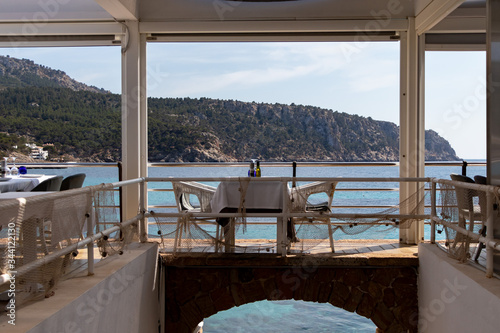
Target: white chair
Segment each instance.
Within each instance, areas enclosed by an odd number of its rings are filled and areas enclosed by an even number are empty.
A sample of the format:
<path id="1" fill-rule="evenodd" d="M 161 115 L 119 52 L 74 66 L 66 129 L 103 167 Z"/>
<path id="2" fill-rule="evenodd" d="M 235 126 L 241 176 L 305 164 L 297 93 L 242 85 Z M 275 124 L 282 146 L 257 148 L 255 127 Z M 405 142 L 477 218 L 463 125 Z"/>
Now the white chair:
<path id="1" fill-rule="evenodd" d="M 174 244 L 174 252 L 177 252 L 177 247 L 181 245 L 183 234 L 183 230 L 187 228 L 189 223 L 199 221 L 206 222 L 213 221 L 216 227 L 215 244 L 215 251 L 218 252 L 220 236 L 220 229 L 214 218 L 193 217 L 188 215 L 188 213 L 201 212 L 210 213 L 211 209 L 210 202 L 216 190 L 216 188 L 212 186 L 196 182 L 173 182 L 173 188 L 177 206 L 179 212 L 186 215 L 178 218 Z M 195 207 L 190 200 L 191 195 L 197 196 L 196 197 L 200 206 Z"/>
<path id="2" fill-rule="evenodd" d="M 324 223 L 327 225 L 331 250 L 334 253 L 334 249 L 333 234 L 330 217 L 324 215 L 325 213 L 329 213 L 337 183 L 337 182 L 329 181 L 325 182 L 315 182 L 291 188 L 291 213 L 309 213 L 308 217 L 292 217 L 292 230 L 296 229 L 294 224 L 304 222 L 312 223 L 315 221 L 319 221 Z M 311 204 L 308 200 L 311 195 L 325 192 L 329 199 L 326 202 L 318 204 Z"/>
<path id="3" fill-rule="evenodd" d="M 477 191 L 460 187 L 461 186 L 455 186 L 455 191 L 458 210 L 458 226 L 475 233 L 474 227 L 475 221 L 478 221 L 484 225 L 486 216 L 484 216 L 480 205 L 475 205 L 473 199 L 474 197 L 478 196 Z M 464 249 L 465 253 L 468 253 L 471 239 L 457 232 L 455 239 L 452 245 L 453 250 L 458 245 L 463 242 L 465 246 Z M 471 178 L 456 174 L 450 174 L 451 180 L 467 183 L 476 183 Z M 467 226 L 467 221 L 468 223 L 468 229 Z"/>

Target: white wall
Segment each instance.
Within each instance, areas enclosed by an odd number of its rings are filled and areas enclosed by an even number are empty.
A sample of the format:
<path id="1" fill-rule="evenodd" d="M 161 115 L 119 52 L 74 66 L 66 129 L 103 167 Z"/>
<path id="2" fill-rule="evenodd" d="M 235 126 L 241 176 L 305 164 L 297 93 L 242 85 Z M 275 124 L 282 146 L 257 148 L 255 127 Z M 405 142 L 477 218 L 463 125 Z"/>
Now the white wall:
<path id="1" fill-rule="evenodd" d="M 484 272 L 467 264 L 463 264 L 448 257 L 446 253 L 433 244 L 421 244 L 419 246 L 419 277 L 418 281 L 419 313 L 419 332 L 433 332 L 495 333 L 500 332 L 500 280 L 496 278 L 487 279 Z"/>
<path id="2" fill-rule="evenodd" d="M 70 279 L 62 282 L 56 287 L 54 296 L 23 307 L 17 311 L 16 326 L 9 325 L 5 323 L 0 324 L 0 332 L 5 332 L 55 333 L 120 332 L 135 333 L 157 333 L 160 316 L 160 308 L 158 300 L 158 282 L 155 278 L 157 258 L 157 244 L 132 244 L 121 256 L 115 255 L 96 264 L 94 276 L 83 276 Z"/>

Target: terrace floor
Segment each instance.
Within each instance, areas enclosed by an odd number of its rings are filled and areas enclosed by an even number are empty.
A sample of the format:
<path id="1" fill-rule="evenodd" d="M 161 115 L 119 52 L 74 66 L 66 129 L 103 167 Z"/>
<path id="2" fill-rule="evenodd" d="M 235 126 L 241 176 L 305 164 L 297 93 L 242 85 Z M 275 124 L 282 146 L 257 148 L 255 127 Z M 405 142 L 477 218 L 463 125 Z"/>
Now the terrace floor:
<path id="1" fill-rule="evenodd" d="M 288 255 L 329 255 L 333 257 L 360 256 L 366 257 L 389 258 L 413 258 L 418 257 L 418 245 L 412 245 L 400 244 L 398 240 L 392 239 L 346 239 L 344 240 L 335 240 L 334 244 L 335 252 L 331 252 L 329 242 L 325 240 L 321 241 L 313 240 L 302 243 L 296 243 L 288 250 Z M 261 254 L 271 254 L 275 253 L 275 245 L 272 240 L 256 239 L 251 240 L 237 239 L 237 245 L 242 248 L 236 250 L 232 253 Z M 74 259 L 72 264 L 64 278 L 71 278 L 77 276 L 81 276 L 87 272 L 87 248 L 83 248 L 78 251 L 78 255 Z M 188 252 L 195 253 L 206 253 L 207 255 L 215 253 L 214 248 L 210 248 L 208 244 L 199 244 L 188 249 L 182 245 L 178 249 L 178 253 L 184 253 Z M 484 269 L 486 266 L 486 250 L 483 249 L 478 261 L 469 260 L 469 264 Z M 173 239 L 166 239 L 160 246 L 160 253 L 172 253 L 173 243 Z M 104 259 L 99 250 L 96 246 L 94 249 L 94 264 Z M 446 252 L 444 241 L 436 242 L 438 247 Z M 470 243 L 471 253 L 475 253 L 478 243 Z M 148 241 L 161 243 L 160 239 L 151 237 Z M 0 244 L 0 249 L 6 244 Z M 222 249 L 218 255 L 223 255 Z"/>
<path id="2" fill-rule="evenodd" d="M 340 255 L 363 254 L 374 256 L 418 256 L 418 245 L 408 245 L 399 243 L 399 240 L 393 239 L 345 239 L 334 241 L 334 253 L 332 253 L 328 240 L 308 240 L 305 242 L 294 243 L 290 248 L 288 254 L 295 254 L 300 253 L 307 254 L 325 254 Z M 258 254 L 267 252 L 271 253 L 275 253 L 275 244 L 273 240 L 263 239 L 254 239 L 250 240 L 240 239 L 236 240 L 237 245 L 242 250 L 235 250 L 236 253 L 241 252 Z M 214 253 L 215 251 L 208 242 L 199 241 L 195 244 L 191 243 L 189 248 L 183 243 L 177 248 L 178 252 L 199 252 Z M 159 249 L 173 249 L 173 239 L 164 239 L 163 244 L 159 238 L 149 238 L 149 241 L 161 243 Z M 477 263 L 485 267 L 486 257 L 486 251 L 483 247 L 483 249 Z M 436 244 L 444 251 L 446 251 L 445 241 L 436 241 Z M 475 253 L 478 243 L 470 243 L 470 252 Z M 171 250 L 159 250 L 166 253 L 172 252 Z"/>
<path id="3" fill-rule="evenodd" d="M 400 244 L 398 240 L 380 240 L 335 240 L 335 253 L 331 253 L 328 241 L 324 241 L 307 250 L 300 249 L 292 247 L 289 252 L 288 256 L 292 262 L 299 259 L 305 255 L 311 255 L 317 258 L 322 258 L 333 265 L 366 265 L 370 263 L 376 263 L 376 265 L 381 265 L 385 262 L 395 264 L 399 262 L 404 263 L 413 262 L 418 264 L 418 245 L 410 245 Z M 83 278 L 88 275 L 88 270 L 87 248 L 79 250 L 78 255 L 74 260 L 63 280 L 79 278 Z M 188 257 L 193 256 L 201 260 L 205 256 L 207 260 L 222 259 L 225 257 L 225 253 L 215 253 L 212 251 L 201 253 L 188 253 L 182 245 L 177 256 L 168 251 L 160 251 L 163 257 Z M 227 256 L 234 259 L 238 257 L 242 259 L 255 258 L 261 255 L 265 262 L 276 260 L 280 260 L 278 255 L 272 252 L 248 252 L 239 254 L 237 253 L 231 253 Z M 468 264 L 481 270 L 485 270 L 486 264 L 486 252 L 484 248 L 478 261 L 469 260 Z M 251 247 L 257 244 L 263 244 L 264 240 L 237 240 L 238 245 Z M 94 263 L 104 261 L 98 248 L 94 247 Z M 4 307 L 7 303 L 7 299 L 0 298 L 0 307 Z M 444 242 L 440 242 L 436 245 L 446 252 Z M 168 240 L 163 244 L 168 248 L 172 248 L 169 243 L 173 243 L 173 240 Z M 475 253 L 476 242 L 471 245 L 471 253 Z M 159 239 L 149 239 L 153 242 L 159 241 Z M 195 252 L 196 249 L 191 248 L 191 251 Z"/>

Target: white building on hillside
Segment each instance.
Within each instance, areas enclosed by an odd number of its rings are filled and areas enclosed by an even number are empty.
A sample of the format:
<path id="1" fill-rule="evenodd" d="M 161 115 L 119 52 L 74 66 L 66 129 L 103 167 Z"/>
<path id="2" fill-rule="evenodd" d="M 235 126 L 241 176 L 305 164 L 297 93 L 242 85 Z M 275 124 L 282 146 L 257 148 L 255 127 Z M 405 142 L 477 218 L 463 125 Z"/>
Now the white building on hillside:
<path id="1" fill-rule="evenodd" d="M 35 146 L 34 148 L 32 147 L 30 155 L 31 158 L 36 159 L 41 159 L 46 160 L 48 157 L 48 151 L 44 151 L 42 147 Z"/>

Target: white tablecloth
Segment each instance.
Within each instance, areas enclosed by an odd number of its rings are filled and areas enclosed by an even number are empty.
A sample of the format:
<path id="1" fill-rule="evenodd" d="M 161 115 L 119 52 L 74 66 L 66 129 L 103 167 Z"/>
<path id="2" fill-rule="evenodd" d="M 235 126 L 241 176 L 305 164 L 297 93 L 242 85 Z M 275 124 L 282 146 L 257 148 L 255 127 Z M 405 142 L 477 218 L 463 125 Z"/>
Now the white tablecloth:
<path id="1" fill-rule="evenodd" d="M 40 177 L 34 177 L 34 175 L 29 175 L 25 176 L 7 176 L 11 179 L 6 181 L 0 179 L 0 193 L 9 192 L 28 192 L 35 188 L 38 184 L 47 179 L 54 177 L 54 175 L 40 175 Z"/>
<path id="2" fill-rule="evenodd" d="M 244 205 L 246 209 L 283 209 L 283 183 L 276 181 L 265 181 L 261 182 L 257 181 L 250 181 L 247 187 Z M 240 187 L 243 187 L 247 185 L 245 180 L 240 181 L 242 182 L 224 181 L 220 183 L 212 199 L 211 204 L 212 212 L 217 213 L 221 212 L 225 208 L 238 208 L 240 205 Z"/>

